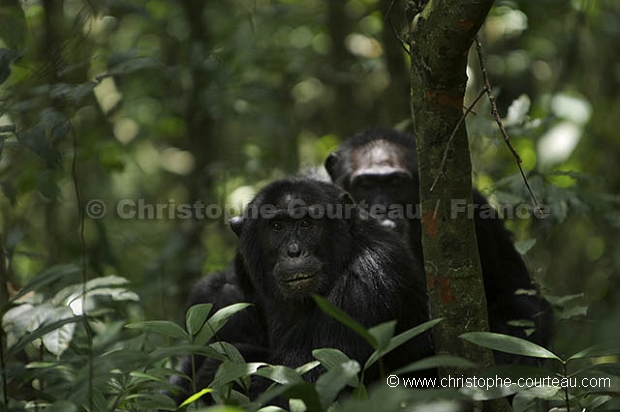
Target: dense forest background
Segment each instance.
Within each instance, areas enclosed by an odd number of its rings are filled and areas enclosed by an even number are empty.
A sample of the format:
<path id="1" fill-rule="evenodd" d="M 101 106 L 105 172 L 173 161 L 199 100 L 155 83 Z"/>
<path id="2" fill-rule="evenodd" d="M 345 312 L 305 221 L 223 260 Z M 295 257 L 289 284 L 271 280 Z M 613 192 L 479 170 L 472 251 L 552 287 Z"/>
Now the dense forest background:
<path id="1" fill-rule="evenodd" d="M 261 186 L 276 178 L 321 166 L 326 156 L 346 138 L 373 124 L 411 130 L 408 56 L 402 44 L 408 25 L 400 0 L 266 0 L 34 1 L 3 0 L 0 9 L 0 301 L 5 316 L 10 298 L 27 297 L 36 327 L 82 313 L 76 298 L 67 300 L 87 280 L 93 289 L 85 303 L 98 319 L 91 332 L 102 351 L 129 334 L 122 327 L 128 320 L 167 319 L 181 323 L 188 289 L 202 274 L 225 269 L 233 257 L 236 239 L 226 223 Z M 595 343 L 620 341 L 620 142 L 618 122 L 620 111 L 620 2 L 613 0 L 497 1 L 479 34 L 500 111 L 539 202 L 551 210 L 549 219 L 523 217 L 507 221 L 535 279 L 559 312 L 554 351 L 569 355 Z M 531 199 L 483 97 L 466 120 L 474 168 L 473 182 L 496 206 L 531 204 Z M 470 55 L 468 96 L 470 103 L 483 88 L 475 52 Z M 12 314 L 2 320 L 9 347 L 27 331 Z M 72 340 L 57 337 L 44 348 L 60 357 Z M 34 279 L 43 281 L 28 290 L 21 289 Z M 75 331 L 64 328 L 60 334 L 72 337 Z"/>

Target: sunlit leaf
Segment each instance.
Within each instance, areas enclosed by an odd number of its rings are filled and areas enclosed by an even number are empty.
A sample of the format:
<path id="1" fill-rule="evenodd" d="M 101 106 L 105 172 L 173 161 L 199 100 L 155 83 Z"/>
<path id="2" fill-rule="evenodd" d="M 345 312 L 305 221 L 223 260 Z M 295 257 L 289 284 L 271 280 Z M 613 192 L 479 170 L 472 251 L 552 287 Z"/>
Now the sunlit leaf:
<path id="1" fill-rule="evenodd" d="M 552 352 L 545 348 L 536 344 L 523 339 L 511 336 L 488 332 L 471 332 L 460 335 L 461 338 L 480 346 L 508 353 L 539 358 L 546 358 L 561 361 L 561 358 Z"/>

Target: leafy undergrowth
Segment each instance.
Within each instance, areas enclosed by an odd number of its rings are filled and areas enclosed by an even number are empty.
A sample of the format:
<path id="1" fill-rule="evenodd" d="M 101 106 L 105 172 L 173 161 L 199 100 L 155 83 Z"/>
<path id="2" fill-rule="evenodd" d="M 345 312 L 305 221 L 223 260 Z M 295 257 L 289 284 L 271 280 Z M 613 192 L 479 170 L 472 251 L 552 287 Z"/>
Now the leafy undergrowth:
<path id="1" fill-rule="evenodd" d="M 367 329 L 320 297 L 315 297 L 317 304 L 327 313 L 354 330 L 374 348 L 374 352 L 362 365 L 337 349 L 325 348 L 312 351 L 315 360 L 296 369 L 259 362 L 247 363 L 234 345 L 214 340 L 217 332 L 233 314 L 249 306 L 241 302 L 214 312 L 210 304 L 195 305 L 187 312 L 185 328 L 170 321 L 153 320 L 127 323 L 139 303 L 137 295 L 127 288 L 128 281 L 118 276 L 99 277 L 84 284 L 72 284 L 64 281 L 80 271 L 76 266 L 55 266 L 37 276 L 2 308 L 2 411 L 103 411 L 196 410 L 228 412 L 245 411 L 280 411 L 282 407 L 295 412 L 364 412 L 416 410 L 454 411 L 474 401 L 482 401 L 511 395 L 514 411 L 549 410 L 617 410 L 620 406 L 618 344 L 599 345 L 565 357 L 524 340 L 499 334 L 480 332 L 465 334 L 462 338 L 487 348 L 541 359 L 541 366 L 505 365 L 492 368 L 479 368 L 469 360 L 447 355 L 439 355 L 423 359 L 394 372 L 396 376 L 372 383 L 364 382 L 365 371 L 392 350 L 438 323 L 440 319 L 429 321 L 399 335 L 394 335 L 394 321 Z M 214 379 L 207 388 L 193 387 L 193 394 L 179 406 L 166 394 L 177 393 L 177 388 L 169 384 L 170 377 L 178 373 L 174 368 L 178 358 L 188 354 L 197 354 L 221 361 Z M 407 379 L 408 373 L 441 367 L 462 368 L 464 376 L 422 381 Z M 273 381 L 267 389 L 252 397 L 253 375 Z M 325 371 L 314 384 L 304 381 L 303 374 L 320 365 Z M 43 288 L 54 288 L 59 285 L 52 294 L 38 293 Z M 464 371 L 477 370 L 474 377 Z M 193 382 L 195 376 L 185 376 Z"/>

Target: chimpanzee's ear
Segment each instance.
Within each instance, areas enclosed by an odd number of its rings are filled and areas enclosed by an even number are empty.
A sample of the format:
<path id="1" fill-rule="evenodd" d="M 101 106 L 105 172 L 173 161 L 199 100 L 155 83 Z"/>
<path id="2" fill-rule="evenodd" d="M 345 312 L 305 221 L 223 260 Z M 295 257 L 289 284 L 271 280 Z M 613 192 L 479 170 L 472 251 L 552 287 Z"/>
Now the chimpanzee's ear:
<path id="1" fill-rule="evenodd" d="M 338 171 L 340 164 L 341 160 L 340 155 L 336 152 L 332 152 L 326 159 L 324 164 L 325 168 L 330 176 L 333 182 L 338 178 Z"/>
<path id="2" fill-rule="evenodd" d="M 238 237 L 240 237 L 245 221 L 245 219 L 241 216 L 237 216 L 235 217 L 234 217 L 229 220 L 229 224 L 231 228 L 235 233 Z"/>

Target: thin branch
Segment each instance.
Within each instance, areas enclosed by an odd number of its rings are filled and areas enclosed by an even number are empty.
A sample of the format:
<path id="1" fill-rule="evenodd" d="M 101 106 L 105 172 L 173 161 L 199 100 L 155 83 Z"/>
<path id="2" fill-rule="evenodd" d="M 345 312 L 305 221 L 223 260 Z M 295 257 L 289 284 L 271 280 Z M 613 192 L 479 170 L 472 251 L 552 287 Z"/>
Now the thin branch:
<path id="1" fill-rule="evenodd" d="M 498 125 L 501 134 L 508 148 L 515 159 L 521 175 L 524 182 L 537 209 L 540 210 L 540 206 L 527 178 L 522 165 L 522 160 L 512 145 L 508 134 L 499 115 L 494 95 L 491 88 L 482 51 L 482 46 L 477 36 L 476 35 L 475 40 L 477 53 L 485 89 L 491 105 L 491 111 Z"/>
<path id="2" fill-rule="evenodd" d="M 88 400 L 89 410 L 93 411 L 94 399 L 94 368 L 93 345 L 93 335 L 86 312 L 86 298 L 87 294 L 86 285 L 88 278 L 86 259 L 85 226 L 85 219 L 80 188 L 77 176 L 77 156 L 78 146 L 76 133 L 73 125 L 69 125 L 72 135 L 73 155 L 71 172 L 78 211 L 78 215 L 80 230 L 79 235 L 81 255 L 82 291 L 82 312 L 87 339 L 88 349 L 87 359 L 88 367 Z"/>
<path id="3" fill-rule="evenodd" d="M 388 8 L 388 9 L 385 14 L 384 21 L 384 22 L 389 21 L 389 17 L 392 11 L 395 4 L 396 0 L 392 0 Z"/>
<path id="4" fill-rule="evenodd" d="M 439 170 L 435 179 L 433 183 L 430 188 L 431 193 L 435 186 L 443 174 L 444 167 L 447 160 L 448 152 L 459 128 L 468 114 L 472 111 L 473 108 L 477 103 L 484 95 L 487 90 L 483 89 L 472 103 L 467 107 L 465 111 L 462 115 L 454 128 L 446 145 L 443 155 Z"/>
<path id="5" fill-rule="evenodd" d="M 406 46 L 408 43 L 402 37 L 398 32 L 393 24 L 392 20 L 388 18 L 388 22 L 394 34 L 403 48 L 406 53 L 410 56 L 411 56 L 411 52 L 410 51 Z"/>

